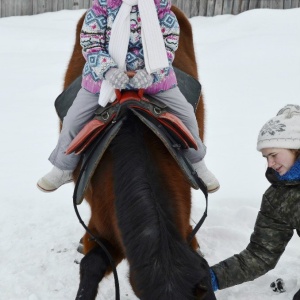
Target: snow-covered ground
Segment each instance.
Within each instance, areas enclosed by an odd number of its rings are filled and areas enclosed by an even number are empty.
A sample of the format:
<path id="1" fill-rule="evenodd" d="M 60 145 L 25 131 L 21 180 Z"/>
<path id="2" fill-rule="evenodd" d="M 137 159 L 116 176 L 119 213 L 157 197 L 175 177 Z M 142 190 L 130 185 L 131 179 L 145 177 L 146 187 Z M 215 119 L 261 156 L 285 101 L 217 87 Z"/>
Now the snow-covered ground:
<path id="1" fill-rule="evenodd" d="M 75 299 L 79 279 L 77 262 L 82 258 L 76 251 L 77 242 L 84 232 L 75 215 L 72 205 L 72 184 L 64 186 L 55 193 L 47 194 L 41 193 L 35 186 L 37 179 L 52 167 L 46 159 L 56 143 L 58 135 L 58 122 L 53 103 L 62 88 L 64 73 L 73 47 L 76 23 L 85 10 L 73 11 L 63 11 L 32 16 L 0 18 L 0 48 L 1 84 L 0 93 L 1 125 L 0 186 L 1 195 L 0 224 L 0 299 L 17 300 Z M 237 16 L 195 17 L 190 19 L 193 27 L 200 77 L 205 97 L 206 115 L 206 143 L 208 147 L 207 164 L 221 181 L 221 190 L 210 196 L 208 217 L 198 234 L 202 250 L 210 265 L 241 251 L 247 246 L 260 205 L 261 197 L 268 185 L 264 175 L 267 163 L 256 150 L 256 138 L 261 126 L 287 103 L 300 104 L 300 9 L 284 10 L 265 10 L 250 10 Z M 275 269 L 259 279 L 216 293 L 218 300 L 242 300 L 290 299 L 300 287 L 300 240 L 295 234 Z M 136 299 L 127 281 L 127 265 L 124 261 L 118 268 L 122 300 Z M 110 277 L 102 281 L 97 299 L 114 300 L 114 279 Z M 193 191 L 193 219 L 198 220 L 204 211 L 204 200 L 201 192 Z M 273 293 L 269 287 L 270 282 L 280 277 L 285 280 L 287 292 L 279 295 Z M 85 220 L 89 219 L 89 208 L 83 203 L 79 208 Z"/>

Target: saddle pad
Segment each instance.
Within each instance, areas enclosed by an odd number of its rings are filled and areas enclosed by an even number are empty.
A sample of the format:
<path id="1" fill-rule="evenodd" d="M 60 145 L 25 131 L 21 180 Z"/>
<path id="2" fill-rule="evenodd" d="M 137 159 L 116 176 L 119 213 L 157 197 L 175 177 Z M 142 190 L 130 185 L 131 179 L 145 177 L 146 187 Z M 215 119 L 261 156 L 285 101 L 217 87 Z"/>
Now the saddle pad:
<path id="1" fill-rule="evenodd" d="M 201 92 L 201 85 L 198 80 L 177 68 L 174 68 L 175 73 L 177 78 L 178 86 L 180 90 L 187 100 L 193 107 L 196 112 L 199 101 Z M 75 80 L 74 80 L 72 84 L 59 95 L 55 101 L 55 108 L 58 115 L 61 121 L 62 121 L 77 95 L 81 87 L 82 76 L 80 76 Z"/>

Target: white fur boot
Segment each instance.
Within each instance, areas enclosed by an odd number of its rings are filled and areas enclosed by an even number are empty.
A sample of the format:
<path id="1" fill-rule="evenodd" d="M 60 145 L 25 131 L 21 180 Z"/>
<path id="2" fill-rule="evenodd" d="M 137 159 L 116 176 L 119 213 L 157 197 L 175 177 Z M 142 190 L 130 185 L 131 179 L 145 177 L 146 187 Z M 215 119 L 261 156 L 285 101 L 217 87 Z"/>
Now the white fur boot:
<path id="1" fill-rule="evenodd" d="M 54 166 L 52 170 L 44 176 L 37 181 L 37 186 L 41 191 L 46 192 L 52 192 L 59 188 L 62 185 L 68 183 L 72 181 L 72 175 L 73 171 L 65 170 L 61 170 L 58 168 Z"/>
<path id="2" fill-rule="evenodd" d="M 204 160 L 202 160 L 194 164 L 193 165 L 193 166 L 199 177 L 200 177 L 207 187 L 208 193 L 212 193 L 217 191 L 220 187 L 219 181 L 217 179 L 207 168 L 205 163 Z"/>

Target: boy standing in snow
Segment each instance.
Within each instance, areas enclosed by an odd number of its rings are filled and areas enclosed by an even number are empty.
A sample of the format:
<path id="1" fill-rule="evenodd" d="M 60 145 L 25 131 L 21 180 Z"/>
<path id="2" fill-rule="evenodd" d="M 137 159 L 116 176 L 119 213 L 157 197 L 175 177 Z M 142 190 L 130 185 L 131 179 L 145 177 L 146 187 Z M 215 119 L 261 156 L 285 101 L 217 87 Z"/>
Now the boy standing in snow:
<path id="1" fill-rule="evenodd" d="M 176 17 L 170 9 L 171 5 L 170 0 L 94 0 L 92 6 L 87 12 L 81 33 L 81 44 L 86 62 L 83 71 L 82 87 L 63 121 L 63 125 L 57 145 L 49 159 L 54 166 L 52 170 L 40 179 L 37 184 L 38 188 L 45 192 L 51 192 L 68 182 L 72 181 L 72 173 L 78 164 L 80 157 L 74 154 L 66 155 L 65 151 L 71 142 L 87 122 L 93 119 L 95 111 L 99 105 L 104 106 L 115 100 L 115 89 L 145 89 L 145 93 L 161 101 L 169 107 L 172 113 L 180 119 L 191 132 L 197 143 L 198 150 L 190 149 L 186 150 L 186 155 L 193 165 L 199 176 L 207 186 L 209 192 L 213 192 L 219 189 L 219 182 L 211 172 L 207 169 L 203 159 L 207 150 L 199 137 L 199 131 L 192 105 L 188 103 L 178 88 L 175 74 L 172 64 L 175 52 L 178 46 L 179 32 L 179 26 Z M 135 76 L 130 79 L 125 71 L 136 71 Z"/>
<path id="2" fill-rule="evenodd" d="M 287 105 L 279 111 L 277 115 L 266 123 L 262 128 L 258 137 L 257 148 L 267 160 L 268 164 L 266 175 L 271 184 L 263 196 L 261 207 L 255 224 L 254 231 L 251 236 L 249 246 L 239 254 L 231 257 L 211 267 L 211 273 L 214 290 L 227 288 L 244 282 L 253 280 L 259 277 L 275 267 L 286 246 L 293 235 L 295 228 L 300 236 L 300 105 Z M 295 295 L 293 300 L 300 300 L 300 289 Z"/>

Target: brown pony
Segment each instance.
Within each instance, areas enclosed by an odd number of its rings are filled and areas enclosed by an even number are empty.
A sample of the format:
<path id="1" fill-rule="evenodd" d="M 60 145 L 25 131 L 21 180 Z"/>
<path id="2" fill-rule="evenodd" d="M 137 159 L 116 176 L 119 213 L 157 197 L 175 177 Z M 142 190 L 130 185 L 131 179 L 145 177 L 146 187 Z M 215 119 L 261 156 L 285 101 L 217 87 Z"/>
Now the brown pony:
<path id="1" fill-rule="evenodd" d="M 207 300 L 216 299 L 211 287 L 208 263 L 195 252 L 198 247 L 195 237 L 189 245 L 187 239 L 192 230 L 190 223 L 191 199 L 191 191 L 190 186 L 175 161 L 157 137 L 144 126 L 132 117 L 122 128 L 112 143 L 106 151 L 93 176 L 86 192 L 85 197 L 91 208 L 91 216 L 88 226 L 89 230 L 106 246 L 116 265 L 126 258 L 130 267 L 130 282 L 135 293 L 140 299 L 149 300 L 181 300 L 200 299 Z M 105 275 L 111 274 L 112 269 L 102 248 L 86 233 L 83 239 L 84 251 L 85 255 L 80 264 L 80 284 L 76 299 L 93 300 L 96 296 L 99 283 Z M 197 78 L 197 68 L 194 51 L 191 25 L 185 15 L 177 8 L 172 5 L 172 10 L 177 16 L 181 29 L 179 47 L 176 53 L 174 66 Z M 79 37 L 85 15 L 77 23 L 76 40 L 73 52 L 65 77 L 64 88 L 68 87 L 82 72 L 85 61 L 82 55 Z M 203 99 L 201 99 L 197 111 L 197 119 L 202 130 L 200 135 L 203 139 L 204 121 Z M 79 167 L 74 171 L 74 180 L 78 181 Z"/>

